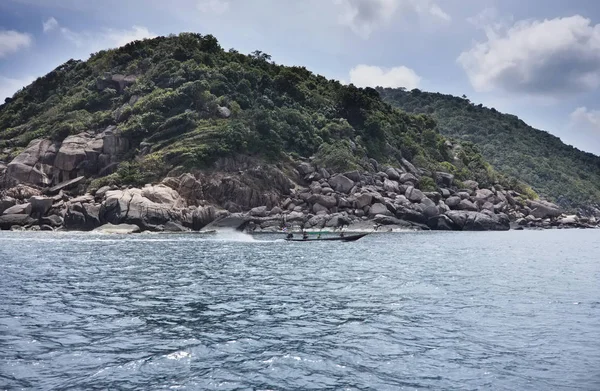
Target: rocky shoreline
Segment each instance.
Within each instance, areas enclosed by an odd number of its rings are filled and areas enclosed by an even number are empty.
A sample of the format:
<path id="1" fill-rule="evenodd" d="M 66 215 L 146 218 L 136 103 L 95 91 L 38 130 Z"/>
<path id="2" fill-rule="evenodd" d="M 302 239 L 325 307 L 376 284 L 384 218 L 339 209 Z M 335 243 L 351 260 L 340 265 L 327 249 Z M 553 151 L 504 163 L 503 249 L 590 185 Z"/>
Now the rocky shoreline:
<path id="1" fill-rule="evenodd" d="M 373 170 L 368 172 L 331 173 L 308 162 L 283 167 L 261 164 L 248 158 L 220 160 L 210 172 L 186 173 L 165 178 L 159 183 L 140 188 L 108 186 L 86 192 L 84 175 L 53 185 L 39 179 L 37 185 L 22 183 L 3 189 L 0 194 L 0 229 L 5 230 L 82 231 L 103 230 L 107 232 L 185 232 L 211 229 L 216 225 L 244 229 L 250 232 L 279 232 L 285 226 L 291 229 L 332 230 L 342 228 L 362 231 L 375 229 L 379 231 L 403 230 L 484 231 L 535 228 L 598 228 L 597 218 L 564 214 L 557 205 L 544 201 L 528 200 L 520 194 L 497 185 L 482 189 L 475 181 L 457 182 L 451 174 L 438 172 L 432 176 L 436 178 L 435 191 L 423 191 L 418 188 L 423 171 L 404 159 L 399 167 L 381 166 L 372 160 Z M 0 170 L 4 183 L 20 182 L 12 173 L 28 171 L 23 166 L 24 159 L 16 159 L 20 170 Z M 121 230 L 117 227 L 123 224 L 130 225 Z M 68 165 L 62 158 L 61 167 Z"/>

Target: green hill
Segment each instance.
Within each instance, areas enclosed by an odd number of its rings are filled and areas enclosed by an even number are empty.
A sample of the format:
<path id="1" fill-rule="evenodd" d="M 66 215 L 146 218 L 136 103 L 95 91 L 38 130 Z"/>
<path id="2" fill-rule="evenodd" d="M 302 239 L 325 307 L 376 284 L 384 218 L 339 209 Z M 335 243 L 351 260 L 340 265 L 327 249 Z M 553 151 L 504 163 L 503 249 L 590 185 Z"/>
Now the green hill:
<path id="1" fill-rule="evenodd" d="M 472 145 L 449 144 L 436 130 L 436 124 L 430 116 L 407 114 L 382 101 L 378 92 L 372 88 L 361 89 L 316 75 L 302 67 L 281 66 L 270 61 L 270 56 L 259 51 L 246 56 L 234 50 L 224 51 L 213 36 L 190 33 L 133 42 L 121 48 L 94 53 L 88 61 L 69 61 L 17 93 L 0 107 L 0 161 L 9 162 L 33 140 L 42 138 L 60 142 L 68 136 L 86 132 L 98 134 L 112 125 L 127 139 L 130 147 L 120 158 L 120 164 L 112 171 L 104 169 L 91 176 L 96 185 L 109 183 L 138 185 L 160 179 L 173 169 L 196 170 L 210 167 L 218 158 L 240 154 L 250 155 L 274 163 L 293 161 L 314 156 L 318 165 L 339 172 L 355 169 L 374 170 L 371 158 L 385 164 L 396 164 L 405 158 L 432 175 L 436 171 L 453 171 L 459 180 L 475 179 L 484 184 L 504 183 L 517 185 L 493 171 Z M 425 177 L 423 188 L 432 182 Z"/>
<path id="2" fill-rule="evenodd" d="M 484 156 L 497 170 L 530 184 L 536 192 L 559 203 L 563 207 L 571 209 L 600 204 L 600 157 L 579 150 L 565 144 L 558 138 L 544 131 L 534 129 L 515 116 L 501 113 L 494 109 L 471 103 L 468 99 L 437 93 L 429 93 L 418 90 L 406 91 L 401 89 L 377 88 L 385 101 L 409 113 L 431 115 L 437 122 L 437 130 L 446 137 L 471 142 L 479 148 Z"/>

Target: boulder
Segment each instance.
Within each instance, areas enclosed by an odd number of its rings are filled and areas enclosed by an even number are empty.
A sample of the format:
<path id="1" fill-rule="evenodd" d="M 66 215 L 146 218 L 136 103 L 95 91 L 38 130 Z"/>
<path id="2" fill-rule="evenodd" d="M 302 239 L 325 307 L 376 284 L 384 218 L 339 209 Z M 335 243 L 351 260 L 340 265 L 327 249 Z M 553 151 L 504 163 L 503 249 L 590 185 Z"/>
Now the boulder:
<path id="1" fill-rule="evenodd" d="M 53 205 L 53 199 L 51 198 L 40 196 L 34 196 L 29 199 L 29 203 L 31 204 L 31 210 L 30 215 L 35 218 L 40 218 L 44 216 Z"/>
<path id="2" fill-rule="evenodd" d="M 312 197 L 311 198 L 311 203 L 317 203 L 327 208 L 332 208 L 336 206 L 338 202 L 336 198 L 333 196 L 319 194 Z"/>
<path id="3" fill-rule="evenodd" d="M 479 210 L 477 206 L 472 202 L 468 199 L 464 199 L 460 201 L 461 202 L 457 205 L 456 209 L 460 210 L 473 211 L 477 211 Z"/>
<path id="4" fill-rule="evenodd" d="M 436 172 L 435 175 L 436 181 L 438 185 L 446 187 L 450 187 L 453 185 L 454 179 L 454 175 L 444 172 Z"/>
<path id="5" fill-rule="evenodd" d="M 536 218 L 544 219 L 545 218 L 553 218 L 558 217 L 563 213 L 558 206 L 552 203 L 545 201 L 531 201 L 531 200 L 526 203 L 531 209 L 531 214 Z"/>
<path id="6" fill-rule="evenodd" d="M 329 178 L 328 182 L 331 187 L 336 191 L 344 194 L 348 194 L 354 186 L 354 182 L 346 176 L 338 174 Z"/>
<path id="7" fill-rule="evenodd" d="M 475 197 L 475 201 L 478 205 L 482 205 L 487 202 L 491 202 L 493 204 L 496 198 L 494 192 L 488 189 L 481 189 L 476 191 Z"/>
<path id="8" fill-rule="evenodd" d="M 0 230 L 10 230 L 14 226 L 25 226 L 33 224 L 37 221 L 32 218 L 27 214 L 6 214 L 1 216 L 0 217 Z"/>
<path id="9" fill-rule="evenodd" d="M 93 230 L 95 232 L 107 234 L 128 234 L 137 233 L 141 231 L 140 227 L 136 225 L 132 224 L 120 224 L 116 225 L 109 223 L 97 228 Z"/>
<path id="10" fill-rule="evenodd" d="M 446 216 L 449 217 L 459 230 L 470 231 L 476 231 L 499 230 L 501 231 L 510 229 L 510 223 L 507 216 L 503 215 L 488 215 L 488 214 L 470 211 L 451 211 L 446 213 Z"/>
<path id="11" fill-rule="evenodd" d="M 460 197 L 462 199 L 466 199 L 470 198 L 471 195 L 467 192 L 465 191 L 461 191 L 457 193 L 456 196 Z"/>
<path id="12" fill-rule="evenodd" d="M 361 176 L 359 172 L 355 170 L 353 171 L 347 172 L 343 174 L 345 176 L 354 182 L 358 182 L 361 180 Z"/>
<path id="13" fill-rule="evenodd" d="M 315 203 L 312 208 L 313 212 L 316 214 L 325 214 L 329 213 L 329 209 L 326 207 L 318 203 Z"/>
<path id="14" fill-rule="evenodd" d="M 425 196 L 420 190 L 415 188 L 411 186 L 407 189 L 405 194 L 406 198 L 412 202 L 414 202 L 419 203 Z"/>
<path id="15" fill-rule="evenodd" d="M 400 179 L 401 178 L 400 174 L 395 168 L 391 167 L 390 167 L 385 170 L 385 173 L 389 179 L 396 181 Z"/>
<path id="16" fill-rule="evenodd" d="M 398 193 L 399 191 L 399 187 L 398 182 L 389 179 L 385 179 L 383 185 L 384 190 L 388 192 L 394 193 Z"/>
<path id="17" fill-rule="evenodd" d="M 49 191 L 51 193 L 56 193 L 60 191 L 60 190 L 69 189 L 75 187 L 81 183 L 85 180 L 85 176 L 79 176 L 79 177 L 62 182 L 50 188 Z"/>
<path id="18" fill-rule="evenodd" d="M 373 217 L 377 215 L 391 216 L 393 215 L 389 210 L 386 205 L 385 205 L 381 203 L 376 203 L 372 205 L 371 206 L 368 213 L 370 217 Z"/>
<path id="19" fill-rule="evenodd" d="M 415 175 L 414 175 L 410 173 L 404 173 L 402 174 L 401 174 L 399 179 L 401 183 L 405 183 L 410 182 L 414 184 L 415 184 L 419 181 L 418 180 Z"/>
<path id="20" fill-rule="evenodd" d="M 250 215 L 256 217 L 264 217 L 268 216 L 269 212 L 268 208 L 265 206 L 259 206 L 261 207 L 256 207 L 250 210 Z"/>
<path id="21" fill-rule="evenodd" d="M 16 205 L 16 201 L 14 198 L 10 197 L 5 197 L 2 199 L 0 199 L 0 215 L 7 209 L 15 205 Z"/>
<path id="22" fill-rule="evenodd" d="M 37 139 L 31 141 L 25 149 L 8 164 L 6 171 L 6 175 L 8 179 L 18 183 L 27 183 L 39 186 L 48 186 L 52 181 L 52 167 L 59 144 L 49 140 Z"/>
<path id="23" fill-rule="evenodd" d="M 441 188 L 440 191 L 443 198 L 447 198 L 451 196 L 451 191 L 445 188 Z"/>
<path id="24" fill-rule="evenodd" d="M 227 119 L 227 118 L 231 117 L 231 113 L 232 114 L 230 109 L 226 107 L 219 106 L 218 108 L 217 106 L 217 113 L 219 117 Z"/>
<path id="25" fill-rule="evenodd" d="M 402 165 L 406 168 L 407 171 L 415 175 L 420 175 L 420 170 L 419 170 L 412 164 L 407 160 L 403 158 L 401 160 Z"/>
<path id="26" fill-rule="evenodd" d="M 448 216 L 444 215 L 437 215 L 439 216 L 432 217 L 428 219 L 427 224 L 430 229 L 434 230 L 447 231 L 451 231 L 457 229 L 456 224 Z"/>
<path id="27" fill-rule="evenodd" d="M 153 186 L 145 186 L 141 192 L 141 196 L 155 203 L 166 205 L 172 207 L 182 207 L 184 206 L 181 201 L 178 192 L 165 185 L 160 184 Z"/>
<path id="28" fill-rule="evenodd" d="M 355 195 L 356 201 L 356 208 L 357 208 L 361 209 L 372 204 L 373 197 L 371 194 L 367 193 L 361 193 L 363 194 Z"/>
<path id="29" fill-rule="evenodd" d="M 26 203 L 22 204 L 18 204 L 8 208 L 4 210 L 3 215 L 21 215 L 19 214 L 27 215 L 29 216 L 31 212 L 31 204 L 29 203 Z"/>
<path id="30" fill-rule="evenodd" d="M 309 163 L 305 162 L 301 163 L 300 163 L 297 168 L 298 172 L 303 176 L 305 176 L 315 172 L 315 170 L 313 166 Z"/>
<path id="31" fill-rule="evenodd" d="M 48 225 L 54 227 L 58 227 L 63 225 L 63 220 L 60 216 L 54 215 L 49 215 L 51 216 L 43 217 L 40 221 L 41 224 Z"/>
<path id="32" fill-rule="evenodd" d="M 445 202 L 446 205 L 451 208 L 457 208 L 461 201 L 461 198 L 457 196 L 453 196 L 446 199 Z"/>
<path id="33" fill-rule="evenodd" d="M 29 186 L 22 184 L 16 186 L 9 189 L 5 192 L 5 197 L 13 198 L 20 201 L 29 200 L 33 196 L 38 196 L 42 193 L 38 190 Z"/>

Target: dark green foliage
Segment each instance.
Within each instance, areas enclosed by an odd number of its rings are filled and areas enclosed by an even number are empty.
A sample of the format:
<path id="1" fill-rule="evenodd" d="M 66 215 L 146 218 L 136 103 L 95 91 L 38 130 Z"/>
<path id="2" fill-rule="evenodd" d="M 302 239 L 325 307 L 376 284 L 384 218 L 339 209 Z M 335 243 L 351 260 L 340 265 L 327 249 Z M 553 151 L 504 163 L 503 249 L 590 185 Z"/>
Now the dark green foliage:
<path id="1" fill-rule="evenodd" d="M 376 158 L 380 163 L 397 164 L 403 157 L 425 168 L 436 169 L 443 163 L 454 166 L 467 177 L 471 170 L 487 170 L 470 161 L 457 162 L 436 128 L 436 122 L 428 115 L 409 115 L 382 101 L 376 89 L 347 86 L 314 74 L 303 67 L 287 67 L 274 64 L 268 54 L 258 51 L 248 55 L 222 50 L 214 36 L 186 33 L 180 35 L 133 42 L 119 49 L 97 52 L 86 62 L 70 61 L 18 93 L 0 108 L 0 145 L 24 148 L 33 138 L 50 137 L 58 140 L 83 131 L 101 131 L 109 125 L 117 125 L 135 148 L 143 142 L 148 146 L 158 169 L 140 165 L 148 159 L 134 154 L 107 180 L 135 184 L 158 177 L 171 167 L 182 166 L 189 169 L 209 167 L 219 157 L 235 154 L 252 154 L 274 162 L 287 156 L 308 157 L 314 155 L 322 166 L 339 171 L 369 167 L 367 158 Z M 119 83 L 125 76 L 132 77 L 125 85 Z"/>
<path id="2" fill-rule="evenodd" d="M 442 135 L 470 142 L 459 157 L 471 172 L 482 174 L 486 171 L 486 160 L 502 173 L 521 180 L 532 185 L 536 192 L 556 201 L 566 208 L 575 208 L 579 206 L 600 203 L 600 157 L 579 150 L 563 143 L 557 137 L 529 126 L 515 116 L 500 113 L 496 110 L 473 104 L 467 99 L 436 93 L 427 93 L 416 90 L 409 92 L 399 89 L 378 89 L 383 99 L 393 105 L 413 114 L 425 113 L 432 116 L 438 123 L 437 128 Z M 522 187 L 526 193 L 532 191 L 520 183 L 513 182 L 513 187 Z M 473 149 L 475 144 L 482 154 L 478 157 Z"/>

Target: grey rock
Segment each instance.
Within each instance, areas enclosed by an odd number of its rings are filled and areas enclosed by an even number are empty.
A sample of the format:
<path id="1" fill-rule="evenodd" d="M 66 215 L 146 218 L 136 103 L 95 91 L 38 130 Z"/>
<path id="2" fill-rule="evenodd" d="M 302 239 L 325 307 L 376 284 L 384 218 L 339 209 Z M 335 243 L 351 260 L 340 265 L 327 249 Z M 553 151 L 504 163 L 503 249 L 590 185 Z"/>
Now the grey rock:
<path id="1" fill-rule="evenodd" d="M 40 218 L 44 216 L 53 205 L 53 199 L 48 197 L 40 196 L 34 196 L 29 199 L 29 203 L 31 204 L 31 210 L 30 215 L 35 218 Z"/>
<path id="2" fill-rule="evenodd" d="M 420 190 L 413 187 L 409 187 L 406 191 L 405 195 L 407 199 L 411 201 L 412 202 L 421 202 L 421 200 L 426 197 L 425 196 Z"/>
<path id="3" fill-rule="evenodd" d="M 0 230 L 10 230 L 14 226 L 25 226 L 33 224 L 37 221 L 32 218 L 27 214 L 6 214 L 1 216 L 0 217 Z"/>
<path id="4" fill-rule="evenodd" d="M 15 205 L 16 205 L 16 201 L 14 198 L 10 197 L 6 197 L 0 200 L 0 215 L 7 209 Z"/>
<path id="5" fill-rule="evenodd" d="M 48 225 L 54 227 L 58 227 L 63 225 L 63 220 L 60 216 L 54 215 L 49 215 L 51 216 L 43 217 L 40 221 L 41 224 Z"/>
<path id="6" fill-rule="evenodd" d="M 265 217 L 267 216 L 269 211 L 267 207 L 265 206 L 259 206 L 261 207 L 256 207 L 250 210 L 250 214 L 251 216 L 260 217 Z"/>
<path id="7" fill-rule="evenodd" d="M 503 215 L 490 215 L 482 213 L 469 211 L 451 211 L 446 213 L 446 214 L 460 230 L 471 231 L 504 230 L 510 229 L 510 223 L 507 216 Z"/>
<path id="8" fill-rule="evenodd" d="M 169 232 L 186 232 L 190 231 L 189 229 L 179 224 L 172 221 L 168 221 L 168 222 L 164 224 L 164 231 Z"/>
<path id="9" fill-rule="evenodd" d="M 451 194 L 450 190 L 446 189 L 447 188 L 444 188 L 440 189 L 441 194 L 443 198 L 447 198 L 451 196 Z"/>
<path id="10" fill-rule="evenodd" d="M 220 105 L 217 109 L 217 112 L 218 116 L 225 119 L 231 117 L 231 113 L 232 114 L 230 109 L 226 107 L 222 107 Z"/>
<path id="11" fill-rule="evenodd" d="M 454 175 L 444 172 L 436 172 L 435 175 L 438 185 L 446 187 L 450 187 L 453 185 L 454 179 Z"/>
<path id="12" fill-rule="evenodd" d="M 362 194 L 355 195 L 356 201 L 356 208 L 357 208 L 361 209 L 372 204 L 373 197 L 370 193 L 364 193 Z"/>
<path id="13" fill-rule="evenodd" d="M 434 230 L 447 231 L 451 231 L 457 229 L 456 224 L 448 216 L 444 215 L 440 215 L 433 217 L 429 218 L 427 222 L 428 227 Z"/>
<path id="14" fill-rule="evenodd" d="M 385 172 L 388 178 L 395 181 L 399 180 L 401 178 L 400 174 L 395 168 L 391 167 L 390 167 L 386 169 Z"/>
<path id="15" fill-rule="evenodd" d="M 540 219 L 549 218 L 553 218 L 558 217 L 563 213 L 558 206 L 549 202 L 545 201 L 528 201 L 527 204 L 532 210 L 531 213 L 535 218 L 542 218 Z"/>
<path id="16" fill-rule="evenodd" d="M 73 188 L 81 183 L 85 180 L 85 176 L 79 176 L 79 177 L 69 180 L 60 183 L 55 186 L 51 187 L 49 190 L 50 193 L 56 193 L 60 191 L 60 190 Z"/>
<path id="17" fill-rule="evenodd" d="M 399 192 L 399 186 L 398 182 L 389 179 L 385 179 L 383 185 L 384 190 L 388 192 L 397 193 Z"/>
<path id="18" fill-rule="evenodd" d="M 333 176 L 328 180 L 329 185 L 336 191 L 344 194 L 348 194 L 354 186 L 354 182 L 345 176 L 340 174 Z"/>
<path id="19" fill-rule="evenodd" d="M 387 207 L 387 206 L 381 203 L 376 203 L 372 205 L 371 206 L 368 213 L 370 217 L 375 217 L 373 216 L 380 215 L 391 216 L 392 214 Z"/>
<path id="20" fill-rule="evenodd" d="M 479 210 L 477 206 L 474 203 L 467 199 L 462 199 L 456 208 L 459 210 L 473 211 L 477 211 Z"/>
<path id="21" fill-rule="evenodd" d="M 343 174 L 345 176 L 354 182 L 358 182 L 361 180 L 361 176 L 359 172 L 355 170 L 353 171 L 347 172 Z"/>
<path id="22" fill-rule="evenodd" d="M 401 183 L 406 184 L 404 183 L 410 182 L 413 184 L 417 183 L 418 181 L 418 179 L 411 173 L 403 173 L 405 174 L 401 174 L 399 179 Z"/>
<path id="23" fill-rule="evenodd" d="M 317 203 L 313 205 L 312 209 L 315 214 L 325 214 L 329 213 L 329 209 L 326 207 L 318 203 Z"/>
<path id="24" fill-rule="evenodd" d="M 8 208 L 4 210 L 3 215 L 16 215 L 20 214 L 29 215 L 31 211 L 31 204 L 29 203 L 25 203 L 23 204 L 18 204 Z"/>
<path id="25" fill-rule="evenodd" d="M 313 166 L 309 163 L 305 162 L 301 163 L 300 163 L 297 168 L 298 172 L 303 176 L 305 176 L 315 172 L 315 170 Z"/>
<path id="26" fill-rule="evenodd" d="M 461 191 L 457 193 L 456 196 L 460 197 L 462 199 L 467 199 L 471 196 L 470 195 L 469 193 L 464 191 Z"/>
<path id="27" fill-rule="evenodd" d="M 411 173 L 416 175 L 420 175 L 420 170 L 419 170 L 412 164 L 407 160 L 403 158 L 402 160 L 401 158 L 401 162 L 406 169 Z"/>

